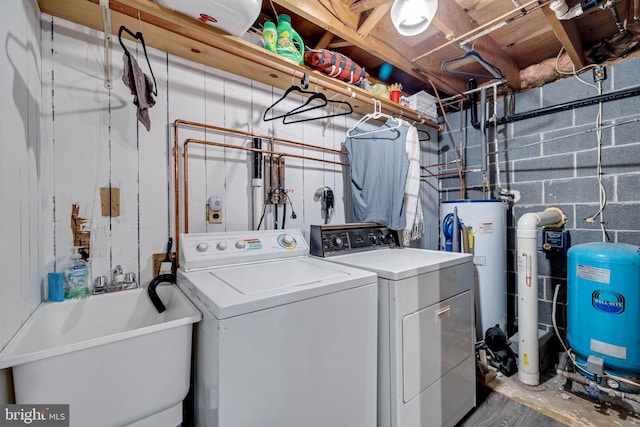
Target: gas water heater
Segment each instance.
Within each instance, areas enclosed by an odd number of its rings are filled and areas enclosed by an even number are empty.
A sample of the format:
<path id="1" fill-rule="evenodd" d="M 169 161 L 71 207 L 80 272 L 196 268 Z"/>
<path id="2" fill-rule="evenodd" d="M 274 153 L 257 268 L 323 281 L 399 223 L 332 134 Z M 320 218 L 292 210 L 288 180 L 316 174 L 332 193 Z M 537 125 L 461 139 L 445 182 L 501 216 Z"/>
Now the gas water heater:
<path id="1" fill-rule="evenodd" d="M 497 324 L 506 334 L 507 312 L 507 281 L 506 264 L 507 260 L 506 243 L 506 216 L 508 204 L 501 200 L 456 200 L 442 202 L 440 208 L 441 221 L 445 226 L 441 228 L 441 249 L 446 250 L 447 215 L 450 223 L 453 212 L 457 214 L 459 227 L 449 227 L 460 233 L 458 242 L 466 241 L 469 253 L 473 254 L 475 290 L 476 334 L 476 339 L 480 340 L 484 338 L 484 334 L 487 329 Z M 467 236 L 462 236 L 463 229 Z"/>

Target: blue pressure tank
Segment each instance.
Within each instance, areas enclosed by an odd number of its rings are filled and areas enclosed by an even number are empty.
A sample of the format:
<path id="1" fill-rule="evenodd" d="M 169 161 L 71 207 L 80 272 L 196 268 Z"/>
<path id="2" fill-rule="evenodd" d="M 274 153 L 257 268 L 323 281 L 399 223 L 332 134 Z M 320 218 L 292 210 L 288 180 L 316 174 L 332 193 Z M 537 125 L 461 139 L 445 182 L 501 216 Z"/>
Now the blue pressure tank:
<path id="1" fill-rule="evenodd" d="M 604 359 L 604 370 L 619 376 L 638 378 L 640 374 L 640 247 L 621 243 L 588 243 L 576 245 L 568 250 L 567 324 L 567 337 L 569 345 L 573 350 L 579 363 L 584 363 L 590 354 Z"/>

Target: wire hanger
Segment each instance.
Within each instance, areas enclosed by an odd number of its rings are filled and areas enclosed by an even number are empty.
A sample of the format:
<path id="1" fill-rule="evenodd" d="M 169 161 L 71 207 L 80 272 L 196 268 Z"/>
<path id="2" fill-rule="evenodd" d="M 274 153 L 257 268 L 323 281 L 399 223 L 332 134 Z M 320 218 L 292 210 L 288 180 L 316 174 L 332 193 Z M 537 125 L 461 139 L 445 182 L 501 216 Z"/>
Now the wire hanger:
<path id="1" fill-rule="evenodd" d="M 458 74 L 471 77 L 502 80 L 504 76 L 500 69 L 489 63 L 481 57 L 479 53 L 474 50 L 468 50 L 463 56 L 449 59 L 442 62 L 441 67 L 441 71 L 454 74 Z M 470 57 L 474 59 L 488 71 L 490 75 L 479 74 L 451 69 L 446 67 L 452 63 L 464 60 Z"/>
<path id="2" fill-rule="evenodd" d="M 290 111 L 283 116 L 283 124 L 289 124 L 323 119 L 347 115 L 353 113 L 353 107 L 348 101 L 327 99 L 325 96 L 326 101 L 325 105 L 317 105 L 301 110 L 299 110 L 307 104 L 305 104 Z M 338 109 L 337 113 L 335 109 L 330 110 L 333 112 L 320 116 L 310 117 L 294 120 L 288 120 L 289 117 L 300 114 L 304 112 L 309 111 L 328 106 L 333 106 Z"/>
<path id="3" fill-rule="evenodd" d="M 123 31 L 127 32 L 131 37 L 141 42 L 144 54 L 154 83 L 153 90 L 153 95 L 156 96 L 158 95 L 157 90 L 157 83 L 147 54 L 146 45 L 142 33 L 140 32 L 135 33 L 135 34 L 123 25 L 121 25 L 119 30 L 118 35 L 119 42 L 125 53 L 128 57 L 132 57 L 130 53 L 124 44 L 122 39 L 122 35 Z"/>
<path id="4" fill-rule="evenodd" d="M 402 121 L 382 112 L 382 102 L 373 98 L 374 104 L 374 113 L 368 113 L 355 123 L 346 133 L 346 137 L 358 137 L 399 128 L 403 123 Z M 392 126 L 387 126 L 388 122 L 376 129 L 369 131 L 353 133 L 359 128 L 359 126 L 371 120 L 377 120 L 383 118 L 397 122 Z"/>
<path id="5" fill-rule="evenodd" d="M 285 117 L 295 110 L 297 115 L 298 114 L 317 108 L 323 107 L 327 105 L 328 101 L 325 95 L 321 93 L 313 91 L 307 91 L 296 85 L 291 85 L 285 92 L 283 96 L 266 109 L 263 115 L 263 121 L 269 121 Z M 310 95 L 303 104 L 293 110 L 287 112 L 276 116 L 267 117 L 267 114 L 277 105 L 294 92 L 304 95 Z M 316 100 L 320 100 L 321 104 L 312 105 L 310 104 Z"/>

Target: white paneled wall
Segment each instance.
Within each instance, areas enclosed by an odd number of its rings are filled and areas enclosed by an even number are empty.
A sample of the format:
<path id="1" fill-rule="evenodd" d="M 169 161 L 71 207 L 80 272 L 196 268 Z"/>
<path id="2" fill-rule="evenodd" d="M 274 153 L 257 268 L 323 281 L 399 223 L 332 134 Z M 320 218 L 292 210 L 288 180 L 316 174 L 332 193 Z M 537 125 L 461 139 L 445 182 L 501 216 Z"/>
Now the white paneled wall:
<path id="1" fill-rule="evenodd" d="M 44 243 L 53 249 L 50 265 L 60 268 L 71 251 L 72 235 L 69 223 L 72 203 L 80 203 L 80 216 L 90 220 L 92 275 L 108 275 L 118 263 L 127 271 L 134 271 L 144 284 L 152 278 L 152 254 L 164 251 L 168 237 L 173 236 L 173 121 L 179 119 L 283 138 L 339 150 L 346 130 L 357 119 L 344 117 L 286 125 L 278 121 L 263 121 L 263 110 L 283 94 L 280 90 L 151 49 L 148 53 L 158 86 L 156 104 L 151 110 L 151 132 L 137 122 L 132 97 L 122 81 L 122 49 L 115 38 L 113 45 L 113 88 L 109 91 L 104 86 L 103 57 L 103 33 L 45 15 L 42 22 L 43 44 L 43 109 L 44 140 L 50 151 L 47 161 L 52 171 L 52 178 L 46 185 L 45 191 L 53 206 L 45 212 L 44 221 L 54 232 Z M 191 143 L 188 148 L 189 176 L 188 222 L 190 232 L 244 230 L 252 227 L 251 183 L 252 173 L 252 154 L 245 151 Z M 286 157 L 286 187 L 292 190 L 290 196 L 298 218 L 292 219 L 289 207 L 285 226 L 308 232 L 309 224 L 322 222 L 320 204 L 312 198 L 318 187 L 331 186 L 336 194 L 336 213 L 332 222 L 345 222 L 342 167 L 319 162 Z M 188 138 L 244 146 L 252 145 L 252 139 L 209 132 L 191 127 L 179 127 L 181 168 L 184 139 Z M 101 216 L 99 188 L 110 186 L 120 188 L 120 217 L 114 218 Z M 208 224 L 205 220 L 205 204 L 209 196 L 220 196 L 223 201 L 223 224 Z M 276 150 L 319 158 L 341 160 L 336 156 L 310 149 L 277 145 Z M 149 74 L 141 47 L 126 39 L 125 44 L 136 57 L 142 69 Z M 269 207 L 264 223 L 269 229 L 274 227 L 273 209 Z M 286 101 L 288 109 L 297 106 L 303 99 L 295 98 Z M 282 208 L 278 224 L 282 226 Z"/>
<path id="2" fill-rule="evenodd" d="M 151 126 L 149 133 L 137 120 L 133 97 L 122 81 L 123 53 L 116 37 L 113 41 L 113 89 L 105 89 L 103 33 L 39 13 L 36 1 L 6 0 L 0 18 L 0 31 L 5 48 L 0 56 L 0 88 L 0 194 L 3 209 L 0 230 L 4 242 L 0 254 L 3 279 L 0 283 L 0 350 L 46 296 L 46 272 L 62 270 L 72 248 L 71 211 L 74 202 L 80 205 L 80 216 L 87 219 L 91 229 L 91 276 L 108 275 L 118 263 L 127 272 L 134 272 L 144 285 L 152 278 L 152 254 L 164 252 L 168 237 L 174 237 L 173 121 L 180 119 L 292 140 L 339 150 L 347 129 L 360 117 L 353 115 L 286 125 L 279 120 L 263 121 L 264 109 L 282 96 L 283 91 L 148 48 L 149 57 L 159 90 L 155 106 L 150 110 Z M 189 220 L 190 232 L 247 230 L 252 227 L 251 179 L 253 154 L 239 150 L 193 144 L 189 145 Z M 287 157 L 285 180 L 297 218 L 291 218 L 291 207 L 287 209 L 286 228 L 300 228 L 308 238 L 310 224 L 322 224 L 321 203 L 313 198 L 317 190 L 328 185 L 335 191 L 335 213 L 331 223 L 343 223 L 349 219 L 345 212 L 349 195 L 344 193 L 348 178 L 341 166 Z M 252 139 L 204 132 L 200 129 L 181 127 L 179 131 L 180 146 L 186 138 L 250 146 Z M 120 188 L 120 217 L 101 216 L 100 190 L 103 186 Z M 205 204 L 209 196 L 220 196 L 223 201 L 223 224 L 206 224 Z M 275 150 L 318 158 L 347 161 L 332 154 L 307 148 L 276 145 Z M 141 47 L 130 40 L 123 41 L 146 74 L 150 74 Z M 274 228 L 274 212 L 271 206 L 266 212 L 263 228 Z M 0 374 L 0 402 L 8 401 L 4 376 Z M 304 99 L 292 97 L 282 107 L 295 108 Z M 278 220 L 282 226 L 282 208 Z"/>
<path id="3" fill-rule="evenodd" d="M 47 152 L 40 139 L 40 94 L 42 77 L 40 67 L 41 57 L 39 12 L 34 1 L 11 0 L 3 1 L 0 16 L 0 39 L 2 43 L 0 54 L 0 212 L 0 269 L 2 276 L 0 283 L 0 350 L 35 309 L 41 300 L 42 273 L 46 270 L 41 254 L 41 240 L 51 232 L 41 223 L 43 205 L 47 203 L 41 192 L 42 182 L 50 177 L 50 170 L 40 162 Z M 0 371 L 0 402 L 8 401 L 10 394 L 7 385 L 5 372 Z"/>

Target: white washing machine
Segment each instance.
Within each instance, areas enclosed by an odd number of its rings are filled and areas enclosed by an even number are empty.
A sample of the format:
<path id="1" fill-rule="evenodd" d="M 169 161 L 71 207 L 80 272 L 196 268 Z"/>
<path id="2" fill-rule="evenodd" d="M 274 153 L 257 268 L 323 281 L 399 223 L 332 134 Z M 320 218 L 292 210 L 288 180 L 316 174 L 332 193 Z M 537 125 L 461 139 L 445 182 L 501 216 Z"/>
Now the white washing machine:
<path id="1" fill-rule="evenodd" d="M 177 274 L 178 285 L 203 314 L 203 319 L 196 327 L 194 355 L 194 416 L 196 425 L 210 427 L 281 427 L 374 426 L 376 421 L 377 311 L 377 283 L 375 274 L 311 257 L 304 236 L 297 230 L 266 230 L 239 232 L 186 234 L 180 236 L 180 268 Z"/>
<path id="2" fill-rule="evenodd" d="M 374 224 L 347 224 L 343 225 L 311 226 L 310 241 L 312 254 L 333 262 L 375 272 L 378 277 L 379 312 L 378 349 L 378 413 L 377 426 L 382 427 L 418 427 L 453 426 L 476 405 L 475 374 L 473 270 L 472 255 L 465 254 L 399 247 L 397 236 L 385 226 Z"/>

